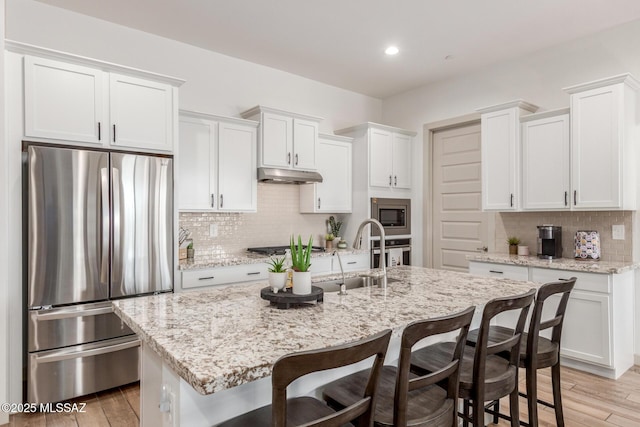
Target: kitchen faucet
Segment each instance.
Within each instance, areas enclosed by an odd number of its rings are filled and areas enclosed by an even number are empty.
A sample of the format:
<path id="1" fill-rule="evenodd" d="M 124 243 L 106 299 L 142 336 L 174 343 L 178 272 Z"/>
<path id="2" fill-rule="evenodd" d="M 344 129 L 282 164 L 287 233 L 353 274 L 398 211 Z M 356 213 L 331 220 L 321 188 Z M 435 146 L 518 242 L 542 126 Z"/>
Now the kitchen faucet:
<path id="1" fill-rule="evenodd" d="M 382 272 L 382 287 L 386 288 L 387 284 L 386 262 L 385 261 L 386 256 L 385 253 L 385 241 L 386 237 L 383 225 L 377 220 L 372 218 L 364 220 L 360 225 L 357 231 L 353 246 L 354 249 L 361 249 L 362 232 L 365 226 L 368 224 L 376 225 L 380 232 L 380 268 Z"/>
<path id="2" fill-rule="evenodd" d="M 340 256 L 338 250 L 335 250 L 332 255 L 334 255 L 338 257 L 339 264 L 342 276 L 342 282 L 340 286 L 340 291 L 337 295 L 347 295 L 346 288 L 346 280 Z"/>

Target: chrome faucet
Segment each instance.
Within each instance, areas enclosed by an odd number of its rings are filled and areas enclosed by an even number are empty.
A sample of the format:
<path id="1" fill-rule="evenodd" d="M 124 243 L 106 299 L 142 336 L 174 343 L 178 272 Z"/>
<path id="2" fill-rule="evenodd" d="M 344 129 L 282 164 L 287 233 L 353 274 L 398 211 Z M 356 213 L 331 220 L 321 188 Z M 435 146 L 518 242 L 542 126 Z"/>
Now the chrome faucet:
<path id="1" fill-rule="evenodd" d="M 387 284 L 386 262 L 385 259 L 386 258 L 385 251 L 385 242 L 386 238 L 384 228 L 382 224 L 378 220 L 371 218 L 364 220 L 360 225 L 357 231 L 353 246 L 354 249 L 361 249 L 362 232 L 365 226 L 369 224 L 376 225 L 380 232 L 380 267 L 382 274 L 382 287 L 386 288 Z"/>
<path id="2" fill-rule="evenodd" d="M 342 276 L 342 282 L 340 286 L 340 291 L 337 295 L 347 295 L 346 288 L 346 280 L 340 256 L 338 250 L 335 250 L 332 255 L 333 255 L 337 256 L 339 263 L 340 269 Z"/>

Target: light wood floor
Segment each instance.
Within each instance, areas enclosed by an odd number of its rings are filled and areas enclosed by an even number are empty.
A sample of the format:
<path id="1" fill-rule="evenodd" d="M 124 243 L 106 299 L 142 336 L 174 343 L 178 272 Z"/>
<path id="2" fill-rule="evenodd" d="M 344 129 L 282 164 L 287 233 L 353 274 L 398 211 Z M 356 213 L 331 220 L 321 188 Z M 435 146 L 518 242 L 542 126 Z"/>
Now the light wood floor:
<path id="1" fill-rule="evenodd" d="M 603 378 L 568 368 L 562 369 L 562 381 L 565 421 L 566 427 L 640 427 L 640 366 L 635 366 L 616 381 Z M 10 417 L 10 426 L 64 427 L 69 426 L 137 426 L 139 422 L 139 390 L 138 383 L 76 399 L 75 402 L 87 402 L 86 413 L 78 414 L 46 414 L 14 415 Z M 539 379 L 538 390 L 541 399 L 552 401 L 550 377 L 549 370 L 541 370 L 538 375 Z M 554 410 L 539 405 L 540 427 L 555 426 Z M 526 416 L 526 402 L 520 398 L 520 411 L 524 421 Z M 503 412 L 508 413 L 508 401 L 502 399 Z M 524 391 L 524 376 L 522 371 L 520 388 Z M 501 420 L 499 426 L 507 426 L 508 422 Z"/>

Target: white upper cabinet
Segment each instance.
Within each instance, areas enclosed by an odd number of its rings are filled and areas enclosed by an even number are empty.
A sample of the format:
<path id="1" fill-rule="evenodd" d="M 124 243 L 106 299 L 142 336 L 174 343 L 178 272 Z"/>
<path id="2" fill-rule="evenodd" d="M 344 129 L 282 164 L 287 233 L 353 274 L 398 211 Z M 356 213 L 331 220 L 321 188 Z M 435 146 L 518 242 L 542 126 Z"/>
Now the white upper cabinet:
<path id="1" fill-rule="evenodd" d="M 76 57 L 68 57 L 68 62 L 59 59 L 67 59 L 66 54 L 56 53 L 54 58 L 24 55 L 24 135 L 28 138 L 44 139 L 64 144 L 97 145 L 107 148 L 116 148 L 163 152 L 172 152 L 177 120 L 177 99 L 180 80 L 89 59 Z M 51 55 L 47 49 L 29 48 L 44 56 Z"/>
<path id="2" fill-rule="evenodd" d="M 522 210 L 546 210 L 569 209 L 571 197 L 570 176 L 570 149 L 569 108 L 560 110 L 550 111 L 521 117 L 522 133 Z"/>
<path id="3" fill-rule="evenodd" d="M 48 138 L 76 142 L 103 144 L 103 139 L 108 138 L 108 126 L 107 113 L 104 109 L 104 103 L 107 99 L 102 71 L 87 67 L 40 58 L 26 56 L 24 60 L 25 137 Z"/>
<path id="4" fill-rule="evenodd" d="M 253 212 L 257 211 L 257 185 L 256 160 L 257 122 L 186 111 L 180 111 L 180 133 L 178 160 L 178 209 L 182 211 L 214 211 Z"/>
<path id="5" fill-rule="evenodd" d="M 350 213 L 352 209 L 352 138 L 320 134 L 319 139 L 317 170 L 323 178 L 322 183 L 300 185 L 300 213 Z"/>
<path id="6" fill-rule="evenodd" d="M 636 180 L 637 156 L 632 144 L 637 143 L 636 104 L 636 92 L 639 86 L 638 81 L 629 74 L 625 74 L 563 89 L 570 94 L 571 122 L 572 176 L 573 193 L 572 198 L 572 209 L 618 209 L 631 210 L 636 209 Z"/>
<path id="7" fill-rule="evenodd" d="M 243 118 L 260 121 L 258 152 L 258 167 L 290 168 L 304 170 L 316 170 L 318 153 L 318 133 L 319 123 L 323 118 L 284 111 L 262 106 L 257 106 L 240 114 Z"/>
<path id="8" fill-rule="evenodd" d="M 411 186 L 412 141 L 416 133 L 399 128 L 368 122 L 364 124 L 336 131 L 336 134 L 355 137 L 355 144 L 362 145 L 367 148 L 368 165 L 356 165 L 356 168 L 366 166 L 368 186 L 374 190 L 390 189 L 409 190 Z"/>
<path id="9" fill-rule="evenodd" d="M 173 151 L 173 97 L 171 85 L 113 73 L 110 73 L 110 93 L 111 145 L 132 148 L 142 148 L 163 151 Z"/>
<path id="10" fill-rule="evenodd" d="M 516 211 L 519 205 L 520 167 L 520 116 L 535 111 L 537 107 L 521 100 L 506 103 L 478 110 L 481 114 L 481 147 L 482 169 L 482 210 L 507 211 Z"/>

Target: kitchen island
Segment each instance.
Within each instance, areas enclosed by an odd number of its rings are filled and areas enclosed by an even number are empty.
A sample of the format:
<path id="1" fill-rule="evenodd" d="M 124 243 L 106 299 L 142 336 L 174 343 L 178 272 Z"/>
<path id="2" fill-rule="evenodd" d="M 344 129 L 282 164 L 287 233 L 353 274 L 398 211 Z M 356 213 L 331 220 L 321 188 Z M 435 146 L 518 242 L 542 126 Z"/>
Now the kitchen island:
<path id="1" fill-rule="evenodd" d="M 385 289 L 374 287 L 349 290 L 346 296 L 325 292 L 324 303 L 287 310 L 279 310 L 260 298 L 259 291 L 266 283 L 239 285 L 199 291 L 158 295 L 114 302 L 115 311 L 142 339 L 141 392 L 141 422 L 142 426 L 210 425 L 270 402 L 271 396 L 270 380 L 271 368 L 278 358 L 288 353 L 332 346 L 360 339 L 388 328 L 393 330 L 396 349 L 388 354 L 387 360 L 397 359 L 397 347 L 402 328 L 412 321 L 455 313 L 471 305 L 481 307 L 492 298 L 519 294 L 539 285 L 529 282 L 473 276 L 461 273 L 407 266 L 389 269 L 388 277 L 395 280 Z M 340 375 L 312 375 L 309 380 L 294 384 L 290 395 L 313 394 L 318 387 Z"/>

